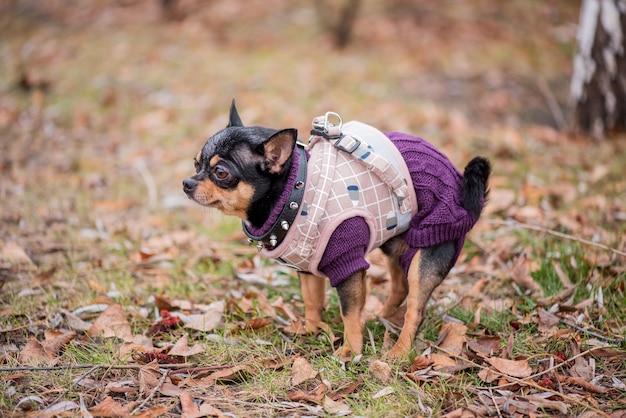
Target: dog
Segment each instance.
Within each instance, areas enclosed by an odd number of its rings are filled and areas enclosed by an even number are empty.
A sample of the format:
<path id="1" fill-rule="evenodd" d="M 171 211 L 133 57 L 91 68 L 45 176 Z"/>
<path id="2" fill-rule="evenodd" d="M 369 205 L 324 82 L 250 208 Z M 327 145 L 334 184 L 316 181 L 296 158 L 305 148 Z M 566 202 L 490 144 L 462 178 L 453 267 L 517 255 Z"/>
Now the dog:
<path id="1" fill-rule="evenodd" d="M 475 156 L 467 165 L 462 173 L 452 165 L 448 158 L 425 140 L 404 133 L 392 132 L 384 133 L 359 122 L 343 123 L 339 115 L 331 112 L 314 120 L 309 145 L 298 142 L 296 128 L 278 129 L 256 126 L 244 127 L 233 99 L 227 127 L 211 136 L 194 159 L 196 174 L 183 181 L 184 194 L 199 204 L 242 219 L 244 232 L 267 255 L 298 270 L 305 311 L 306 330 L 317 333 L 323 311 L 326 276 L 337 290 L 344 327 L 344 343 L 335 354 L 345 360 L 362 353 L 366 288 L 367 253 L 378 246 L 387 257 L 390 276 L 389 295 L 378 315 L 390 318 L 406 300 L 406 310 L 402 330 L 394 346 L 385 354 L 388 359 L 400 359 L 409 354 L 416 334 L 425 316 L 426 305 L 433 291 L 445 278 L 457 260 L 467 233 L 477 221 L 488 196 L 488 181 L 491 171 L 489 159 Z"/>

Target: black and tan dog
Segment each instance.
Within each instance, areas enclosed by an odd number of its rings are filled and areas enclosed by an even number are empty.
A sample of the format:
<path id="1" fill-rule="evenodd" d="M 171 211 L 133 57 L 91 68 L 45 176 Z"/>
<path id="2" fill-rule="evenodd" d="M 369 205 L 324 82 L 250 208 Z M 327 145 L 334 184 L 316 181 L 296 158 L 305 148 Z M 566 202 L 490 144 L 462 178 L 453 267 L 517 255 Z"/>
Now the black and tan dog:
<path id="1" fill-rule="evenodd" d="M 196 174 L 182 181 L 184 192 L 197 203 L 243 219 L 244 230 L 270 256 L 299 269 L 307 330 L 317 332 L 324 303 L 326 275 L 337 289 L 344 326 L 344 344 L 337 354 L 344 359 L 362 352 L 364 306 L 366 297 L 366 253 L 379 246 L 387 256 L 391 279 L 389 296 L 379 315 L 386 317 L 393 315 L 404 301 L 407 305 L 404 324 L 398 340 L 387 356 L 397 359 L 407 354 L 425 314 L 425 307 L 433 291 L 443 280 L 456 261 L 467 233 L 478 219 L 486 198 L 490 164 L 482 157 L 473 158 L 462 175 L 446 157 L 425 141 L 405 134 L 385 133 L 386 146 L 366 144 L 371 127 L 355 125 L 361 136 L 332 132 L 333 125 L 326 120 L 314 126 L 313 139 L 305 150 L 298 142 L 296 129 L 277 130 L 258 126 L 244 127 L 233 102 L 228 126 L 210 137 L 194 160 Z M 377 207 L 383 220 L 378 223 L 362 206 L 361 201 L 369 191 L 380 186 L 372 183 L 384 183 L 389 191 L 386 195 L 377 190 L 372 205 Z M 324 192 L 329 203 L 338 193 L 335 188 L 346 188 L 345 203 L 320 209 L 318 195 Z M 342 167 L 352 170 L 352 165 L 360 165 L 370 178 L 360 183 L 352 171 L 346 176 Z M 397 170 L 377 161 L 369 162 L 372 156 L 383 160 L 403 159 Z M 332 169 L 313 166 L 325 158 L 331 158 Z M 385 198 L 396 209 L 380 209 Z M 392 176 L 399 173 L 401 181 L 394 183 Z M 404 224 L 396 218 L 407 217 Z M 408 192 L 402 186 L 411 185 Z M 370 136 L 383 135 L 377 131 Z M 327 177 L 330 170 L 335 177 Z"/>

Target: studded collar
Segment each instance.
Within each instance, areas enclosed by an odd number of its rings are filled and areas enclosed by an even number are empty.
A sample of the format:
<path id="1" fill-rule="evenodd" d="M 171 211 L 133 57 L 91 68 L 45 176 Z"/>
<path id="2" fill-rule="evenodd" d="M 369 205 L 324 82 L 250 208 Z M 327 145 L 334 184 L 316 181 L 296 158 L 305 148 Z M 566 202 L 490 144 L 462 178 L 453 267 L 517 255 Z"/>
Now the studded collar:
<path id="1" fill-rule="evenodd" d="M 242 222 L 243 230 L 251 244 L 256 241 L 259 251 L 264 248 L 268 250 L 271 250 L 280 245 L 287 234 L 295 219 L 298 213 L 303 200 L 307 171 L 307 161 L 305 149 L 299 142 L 295 150 L 298 154 L 298 167 L 296 180 L 290 194 L 277 219 L 271 227 L 268 232 L 261 235 L 255 235 L 249 231 L 248 227 L 245 222 Z"/>

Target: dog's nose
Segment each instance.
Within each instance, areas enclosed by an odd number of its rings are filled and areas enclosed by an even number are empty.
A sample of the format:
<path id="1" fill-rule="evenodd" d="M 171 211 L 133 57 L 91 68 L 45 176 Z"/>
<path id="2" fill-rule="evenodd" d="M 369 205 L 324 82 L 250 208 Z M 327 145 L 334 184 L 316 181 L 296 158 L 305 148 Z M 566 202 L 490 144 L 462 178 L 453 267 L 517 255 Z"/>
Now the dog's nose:
<path id="1" fill-rule="evenodd" d="M 192 194 L 196 189 L 198 184 L 197 181 L 191 178 L 186 178 L 188 179 L 183 180 L 183 189 L 186 194 Z"/>

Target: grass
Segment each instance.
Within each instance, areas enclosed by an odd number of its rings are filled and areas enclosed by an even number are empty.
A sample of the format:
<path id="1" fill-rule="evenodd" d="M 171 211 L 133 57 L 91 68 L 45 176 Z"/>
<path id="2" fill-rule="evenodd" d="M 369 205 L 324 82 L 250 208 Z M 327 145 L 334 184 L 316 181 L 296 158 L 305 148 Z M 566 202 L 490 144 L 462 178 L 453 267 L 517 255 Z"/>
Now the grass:
<path id="1" fill-rule="evenodd" d="M 346 51 L 335 51 L 313 25 L 297 28 L 248 5 L 229 28 L 230 40 L 216 40 L 212 27 L 196 15 L 181 23 L 165 24 L 132 7 L 107 10 L 120 18 L 134 15 L 133 23 L 59 24 L 76 18 L 65 8 L 45 21 L 11 10 L 0 18 L 0 33 L 6 41 L 0 54 L 0 134 L 8 147 L 0 162 L 0 250 L 7 241 L 20 245 L 34 262 L 30 267 L 1 265 L 0 336 L 3 368 L 23 366 L 20 353 L 31 338 L 44 342 L 46 329 L 68 330 L 63 312 L 101 303 L 121 303 L 135 335 L 144 335 L 156 319 L 155 296 L 195 306 L 221 300 L 228 304 L 220 325 L 209 333 L 177 328 L 152 340 L 162 346 L 178 341 L 185 334 L 206 351 L 188 358 L 199 366 L 249 365 L 250 371 L 233 380 L 194 385 L 180 379 L 172 379 L 195 398 L 234 416 L 333 415 L 321 402 L 292 403 L 288 395 L 297 388 L 312 393 L 321 382 L 329 383 L 328 396 L 359 383 L 340 399 L 357 416 L 439 416 L 459 408 L 482 407 L 478 391 L 489 385 L 478 374 L 489 366 L 465 345 L 461 354 L 479 365 L 414 381 L 407 377 L 411 359 L 429 347 L 436 353 L 443 322 L 451 317 L 467 326 L 467 343 L 498 336 L 503 357 L 529 360 L 534 372 L 545 370 L 545 362 L 562 352 L 569 359 L 577 352 L 611 340 L 611 348 L 624 353 L 626 273 L 622 257 L 575 240 L 580 237 L 623 249 L 625 194 L 623 138 L 593 145 L 547 128 L 557 142 L 542 139 L 537 123 L 523 115 L 548 112 L 541 98 L 522 86 L 535 85 L 538 71 L 553 86 L 560 86 L 567 77 L 573 40 L 557 44 L 543 28 L 557 18 L 565 28 L 576 14 L 568 4 L 555 5 L 549 20 L 539 1 L 523 6 L 496 7 L 506 23 L 483 26 L 480 9 L 433 14 L 416 29 L 404 21 L 406 34 L 394 34 L 378 6 L 368 5 L 354 43 Z M 295 274 L 278 273 L 273 263 L 258 258 L 240 233 L 240 221 L 187 204 L 180 190 L 180 181 L 193 173 L 191 161 L 208 134 L 224 126 L 228 104 L 235 95 L 246 123 L 297 127 L 305 139 L 311 117 L 330 108 L 383 128 L 418 132 L 443 150 L 459 166 L 477 152 L 488 155 L 494 163 L 493 190 L 506 189 L 516 194 L 514 203 L 484 216 L 488 221 L 513 219 L 568 233 L 574 240 L 490 222 L 480 222 L 467 240 L 461 261 L 433 297 L 410 359 L 392 366 L 390 381 L 378 381 L 368 369 L 386 351 L 385 328 L 379 321 L 368 321 L 361 363 L 343 365 L 331 356 L 335 348 L 328 334 L 297 336 L 283 330 L 284 314 L 261 330 L 241 330 L 241 325 L 251 319 L 269 316 L 265 304 L 281 298 L 298 315 L 304 311 Z M 47 407 L 56 399 L 77 401 L 82 394 L 89 409 L 103 401 L 107 385 L 139 380 L 139 369 L 100 368 L 84 378 L 96 387 L 72 383 L 87 371 L 70 365 L 135 365 L 137 358 L 119 354 L 120 342 L 113 339 L 88 339 L 81 333 L 56 356 L 63 370 L 0 371 L 0 415 L 15 416 Z M 610 387 L 610 377 L 626 380 L 625 358 L 601 354 L 593 356 L 598 381 L 610 391 L 601 396 L 564 383 L 561 390 L 609 413 L 624 407 L 625 392 Z M 538 319 L 538 308 L 576 317 L 578 329 L 559 323 L 554 334 L 543 334 Z M 531 277 L 541 288 L 533 293 L 516 283 L 509 272 L 523 250 L 527 255 Z M 306 357 L 320 377 L 293 388 L 290 382 L 294 357 Z M 17 89 L 18 62 L 23 62 L 30 76 L 50 82 L 49 92 Z M 331 290 L 323 319 L 337 337 L 343 334 L 337 295 Z M 146 180 L 137 167 L 140 159 L 157 187 L 157 203 L 150 207 Z M 308 3 L 273 6 L 290 16 L 311 13 Z M 159 405 L 178 404 L 178 398 L 155 394 L 144 410 Z M 268 282 L 251 284 L 236 277 L 241 272 L 253 272 Z M 575 286 L 573 294 L 544 303 L 566 289 L 562 274 Z M 122 403 L 146 398 L 120 393 L 111 395 Z M 531 44 L 518 38 L 516 32 L 538 34 Z M 580 414 L 584 407 L 568 400 L 569 414 Z M 45 404 L 19 404 L 29 396 L 39 396 Z M 372 294 L 384 301 L 384 285 L 375 285 Z M 528 385 L 513 394 L 530 394 L 538 390 Z M 537 415 L 550 416 L 554 410 L 538 410 Z M 558 101 L 566 102 L 560 90 L 555 89 Z M 389 386 L 394 392 L 374 397 Z M 486 284 L 478 292 L 472 288 L 484 280 Z M 198 313 L 194 307 L 181 310 L 186 314 Z"/>

